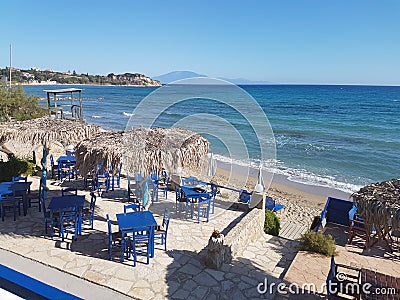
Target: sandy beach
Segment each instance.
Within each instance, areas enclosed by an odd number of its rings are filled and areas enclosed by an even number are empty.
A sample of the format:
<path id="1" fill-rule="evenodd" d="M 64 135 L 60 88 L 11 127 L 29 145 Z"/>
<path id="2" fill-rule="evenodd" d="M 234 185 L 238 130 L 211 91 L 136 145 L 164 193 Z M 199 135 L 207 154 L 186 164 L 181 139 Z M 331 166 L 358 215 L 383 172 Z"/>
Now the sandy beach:
<path id="1" fill-rule="evenodd" d="M 337 190 L 331 188 L 305 184 L 295 182 L 288 180 L 285 176 L 275 174 L 272 178 L 270 185 L 266 192 L 267 195 L 272 197 L 277 203 L 283 204 L 285 208 L 277 213 L 282 222 L 290 222 L 310 226 L 313 220 L 314 216 L 320 215 L 329 196 L 343 199 L 350 200 L 350 194 Z M 213 179 L 220 184 L 239 189 L 243 188 L 252 191 L 257 183 L 257 175 L 256 170 L 250 170 L 248 177 L 244 173 L 245 168 L 241 169 L 234 168 L 236 172 L 231 173 L 226 164 L 218 164 L 217 172 Z M 227 193 L 228 190 L 221 189 L 221 193 Z M 271 174 L 265 177 L 270 178 Z"/>

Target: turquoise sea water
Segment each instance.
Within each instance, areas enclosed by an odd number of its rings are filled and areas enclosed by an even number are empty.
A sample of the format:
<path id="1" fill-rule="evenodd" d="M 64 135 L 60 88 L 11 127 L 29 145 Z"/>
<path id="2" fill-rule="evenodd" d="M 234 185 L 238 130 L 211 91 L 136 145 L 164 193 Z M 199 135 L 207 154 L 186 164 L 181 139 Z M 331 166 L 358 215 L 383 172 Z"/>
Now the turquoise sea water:
<path id="1" fill-rule="evenodd" d="M 361 186 L 371 182 L 380 181 L 399 177 L 400 169 L 400 87 L 360 86 L 279 85 L 266 85 L 262 86 L 241 86 L 244 90 L 254 97 L 266 114 L 273 129 L 276 145 L 277 163 L 272 167 L 269 161 L 264 162 L 264 167 L 278 173 L 287 175 L 291 180 L 332 187 L 347 191 L 355 191 Z M 101 86 L 83 86 L 83 97 L 90 99 L 105 98 L 101 101 L 90 100 L 84 101 L 84 114 L 87 122 L 98 124 L 109 130 L 124 130 L 134 108 L 140 101 L 156 88 L 149 88 Z M 156 122 L 155 126 L 170 126 L 177 121 L 193 113 L 205 112 L 225 118 L 245 137 L 251 160 L 256 162 L 260 157 L 250 126 L 233 109 L 205 99 L 196 99 L 196 101 L 184 101 L 164 112 Z M 220 160 L 226 159 L 227 153 L 226 147 L 208 135 L 212 143 L 212 150 Z M 60 86 L 24 86 L 25 92 L 45 97 L 43 89 L 60 88 Z M 204 124 L 212 130 L 213 123 L 203 119 Z M 237 163 L 248 163 L 239 157 Z"/>

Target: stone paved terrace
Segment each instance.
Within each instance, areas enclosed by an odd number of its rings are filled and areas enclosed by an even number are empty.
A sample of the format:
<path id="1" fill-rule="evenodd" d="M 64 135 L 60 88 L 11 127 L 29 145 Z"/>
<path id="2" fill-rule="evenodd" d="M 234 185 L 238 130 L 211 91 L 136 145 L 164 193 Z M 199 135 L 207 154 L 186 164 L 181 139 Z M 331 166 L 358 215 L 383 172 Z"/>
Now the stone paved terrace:
<path id="1" fill-rule="evenodd" d="M 20 216 L 14 223 L 11 216 L 6 216 L 5 222 L 0 222 L 0 248 L 7 250 L 57 269 L 139 299 L 242 299 L 273 298 L 270 294 L 259 295 L 256 286 L 267 278 L 269 282 L 281 280 L 297 252 L 293 248 L 294 241 L 265 235 L 249 245 L 241 257 L 234 257 L 232 263 L 226 264 L 219 271 L 205 268 L 200 252 L 206 247 L 209 237 L 214 229 L 223 230 L 236 222 L 244 212 L 228 209 L 231 201 L 221 198 L 217 201 L 215 213 L 207 224 L 204 220 L 199 225 L 196 220 L 186 219 L 175 212 L 175 192 L 168 192 L 168 199 L 163 199 L 160 192 L 160 201 L 151 205 L 150 210 L 158 217 L 162 216 L 165 207 L 169 207 L 172 213 L 166 253 L 162 245 L 156 245 L 155 257 L 151 259 L 149 265 L 145 265 L 145 257 L 139 257 L 139 263 L 134 268 L 132 260 L 119 261 L 119 254 L 117 249 L 112 261 L 108 260 L 107 248 L 108 240 L 107 233 L 106 212 L 114 220 L 113 231 L 118 230 L 115 214 L 123 211 L 123 205 L 127 198 L 126 189 L 121 188 L 107 193 L 97 199 L 95 214 L 94 230 L 86 228 L 76 242 L 68 237 L 63 243 L 57 235 L 53 239 L 44 234 L 43 214 L 39 213 L 37 207 L 30 208 L 27 216 Z M 48 201 L 52 196 L 61 194 L 59 182 L 48 180 L 49 190 Z M 75 186 L 82 187 L 82 181 L 63 182 L 63 186 Z M 38 178 L 34 178 L 33 191 L 38 184 Z M 89 199 L 89 191 L 79 191 L 79 194 L 85 193 Z M 122 180 L 121 186 L 126 187 L 126 180 Z"/>

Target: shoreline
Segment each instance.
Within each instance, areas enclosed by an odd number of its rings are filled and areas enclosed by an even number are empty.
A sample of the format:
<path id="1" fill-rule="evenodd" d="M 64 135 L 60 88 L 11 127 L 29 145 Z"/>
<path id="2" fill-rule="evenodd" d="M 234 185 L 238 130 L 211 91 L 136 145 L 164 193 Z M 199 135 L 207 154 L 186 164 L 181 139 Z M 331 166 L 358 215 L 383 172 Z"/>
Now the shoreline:
<path id="1" fill-rule="evenodd" d="M 276 213 L 282 222 L 296 223 L 305 226 L 310 227 L 315 216 L 319 216 L 324 207 L 328 197 L 333 197 L 351 201 L 351 194 L 332 188 L 300 183 L 291 181 L 285 176 L 280 174 L 275 174 L 269 173 L 263 170 L 264 182 L 266 186 L 265 194 L 273 198 L 278 203 L 283 204 L 286 208 Z M 249 168 L 228 163 L 217 160 L 217 171 L 212 180 L 222 185 L 226 184 L 227 186 L 239 189 L 246 189 L 251 193 L 258 181 L 258 170 L 253 168 Z M 220 192 L 225 193 L 222 187 Z"/>
<path id="2" fill-rule="evenodd" d="M 45 83 L 36 84 L 20 83 L 15 83 L 15 85 L 26 86 L 94 86 L 98 87 L 99 86 L 103 86 L 107 87 L 111 86 L 120 87 L 118 86 L 127 87 L 160 87 L 163 85 L 122 85 L 102 84 L 74 84 L 52 83 L 49 84 Z"/>

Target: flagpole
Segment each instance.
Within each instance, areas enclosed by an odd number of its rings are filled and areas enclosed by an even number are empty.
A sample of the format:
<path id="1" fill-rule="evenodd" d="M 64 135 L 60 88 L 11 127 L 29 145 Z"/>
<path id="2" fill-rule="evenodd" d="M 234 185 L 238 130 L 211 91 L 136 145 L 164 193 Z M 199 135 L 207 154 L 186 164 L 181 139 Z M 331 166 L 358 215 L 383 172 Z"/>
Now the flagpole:
<path id="1" fill-rule="evenodd" d="M 10 62 L 9 77 L 10 87 L 11 89 L 12 81 L 11 76 L 12 70 L 11 72 L 12 66 L 12 44 L 10 44 Z"/>

